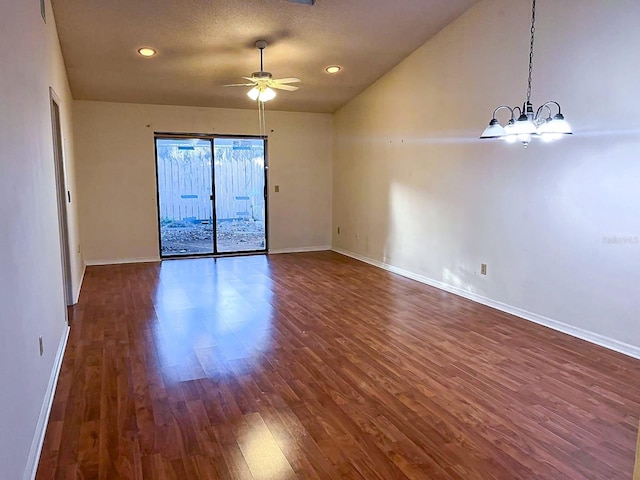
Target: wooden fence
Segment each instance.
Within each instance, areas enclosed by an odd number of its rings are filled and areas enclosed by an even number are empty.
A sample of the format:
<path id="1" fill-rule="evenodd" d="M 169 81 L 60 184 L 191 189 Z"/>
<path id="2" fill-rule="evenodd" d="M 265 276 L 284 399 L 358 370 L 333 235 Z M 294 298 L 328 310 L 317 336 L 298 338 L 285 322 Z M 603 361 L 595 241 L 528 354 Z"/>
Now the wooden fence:
<path id="1" fill-rule="evenodd" d="M 185 145 L 183 141 L 171 144 L 158 142 L 157 150 L 158 185 L 160 200 L 160 216 L 162 221 L 190 221 L 199 222 L 211 220 L 213 216 L 212 203 L 210 197 L 212 193 L 211 150 L 208 144 Z M 227 144 L 219 145 L 215 143 L 214 150 L 214 161 L 216 196 L 216 214 L 218 220 L 249 219 L 264 221 L 265 214 L 264 187 L 265 174 L 264 165 L 264 148 L 243 144 Z"/>

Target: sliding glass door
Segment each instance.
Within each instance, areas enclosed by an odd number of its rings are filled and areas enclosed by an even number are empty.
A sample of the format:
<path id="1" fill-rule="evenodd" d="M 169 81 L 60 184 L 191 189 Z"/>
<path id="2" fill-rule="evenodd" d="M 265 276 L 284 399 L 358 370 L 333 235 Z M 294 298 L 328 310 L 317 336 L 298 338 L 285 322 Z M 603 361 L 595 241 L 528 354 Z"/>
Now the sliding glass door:
<path id="1" fill-rule="evenodd" d="M 158 198 L 161 256 L 214 254 L 213 233 L 213 223 L 214 215 L 211 197 L 212 189 L 212 154 L 211 141 L 207 139 L 156 138 L 156 151 L 158 186 Z"/>
<path id="2" fill-rule="evenodd" d="M 267 248 L 266 208 L 266 177 L 265 140 L 261 138 L 243 137 L 218 137 L 156 136 L 156 155 L 160 248 L 161 257 L 168 257 L 255 252 L 265 252 Z"/>
<path id="3" fill-rule="evenodd" d="M 264 140 L 253 138 L 215 138 L 214 143 L 216 231 L 216 245 L 218 253 L 261 251 L 266 250 L 266 220 Z"/>

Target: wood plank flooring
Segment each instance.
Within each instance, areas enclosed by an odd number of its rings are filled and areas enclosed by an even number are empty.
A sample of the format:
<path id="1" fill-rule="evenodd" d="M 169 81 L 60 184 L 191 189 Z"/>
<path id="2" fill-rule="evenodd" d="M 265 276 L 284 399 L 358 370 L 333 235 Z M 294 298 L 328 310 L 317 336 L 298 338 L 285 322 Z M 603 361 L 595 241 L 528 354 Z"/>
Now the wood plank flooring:
<path id="1" fill-rule="evenodd" d="M 80 300 L 73 312 L 73 322 L 39 467 L 37 479 L 255 479 L 630 479 L 633 473 L 640 404 L 640 362 L 331 252 L 169 261 L 163 263 L 88 267 Z"/>

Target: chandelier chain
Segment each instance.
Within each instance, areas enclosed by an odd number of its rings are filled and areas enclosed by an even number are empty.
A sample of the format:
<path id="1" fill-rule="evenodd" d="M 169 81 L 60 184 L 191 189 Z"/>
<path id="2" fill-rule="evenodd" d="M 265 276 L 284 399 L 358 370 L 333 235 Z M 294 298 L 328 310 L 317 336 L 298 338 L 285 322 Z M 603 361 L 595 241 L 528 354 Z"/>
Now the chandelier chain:
<path id="1" fill-rule="evenodd" d="M 532 76 L 533 61 L 534 47 L 535 25 L 536 1 L 537 0 L 533 0 L 532 5 L 532 14 L 531 29 L 530 48 L 529 61 L 528 78 L 527 99 L 528 104 L 531 98 Z"/>

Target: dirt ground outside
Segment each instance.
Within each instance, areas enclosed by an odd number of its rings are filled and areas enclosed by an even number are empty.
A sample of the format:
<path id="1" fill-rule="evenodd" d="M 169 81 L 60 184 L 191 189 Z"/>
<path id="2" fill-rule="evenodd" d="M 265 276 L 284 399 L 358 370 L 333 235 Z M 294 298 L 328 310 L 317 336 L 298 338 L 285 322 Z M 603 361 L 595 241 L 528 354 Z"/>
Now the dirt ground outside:
<path id="1" fill-rule="evenodd" d="M 184 222 L 171 222 L 161 226 L 161 252 L 162 256 L 177 255 L 185 255 L 207 253 L 213 253 L 213 224 L 192 224 Z M 217 244 L 219 253 L 244 251 L 265 250 L 265 231 L 263 222 L 248 220 L 235 220 L 233 221 L 217 221 Z"/>

